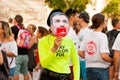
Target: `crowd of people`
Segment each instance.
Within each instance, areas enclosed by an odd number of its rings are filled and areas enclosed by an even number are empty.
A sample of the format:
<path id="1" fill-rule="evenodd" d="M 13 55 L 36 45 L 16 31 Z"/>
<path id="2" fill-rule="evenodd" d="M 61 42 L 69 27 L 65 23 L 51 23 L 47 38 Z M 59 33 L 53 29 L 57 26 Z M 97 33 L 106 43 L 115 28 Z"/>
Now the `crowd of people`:
<path id="1" fill-rule="evenodd" d="M 92 16 L 91 21 L 89 14 L 85 11 L 78 12 L 77 10 L 73 9 L 69 9 L 64 13 L 62 10 L 58 9 L 54 9 L 56 10 L 52 10 L 47 19 L 47 24 L 49 28 L 49 30 L 42 26 L 37 26 L 31 22 L 28 26 L 24 26 L 23 21 L 24 18 L 20 15 L 15 15 L 14 19 L 9 18 L 8 22 L 6 21 L 0 21 L 0 80 L 20 80 L 19 78 L 19 74 L 23 74 L 24 78 L 24 80 L 28 80 L 33 79 L 33 70 L 37 70 L 41 69 L 41 71 L 39 75 L 38 73 L 39 79 L 37 80 L 119 80 L 120 78 L 119 74 L 120 46 L 120 35 L 119 31 L 120 27 L 120 22 L 118 18 L 113 18 L 112 21 L 113 30 L 109 31 L 106 30 L 107 26 L 107 24 L 105 20 L 105 16 L 101 13 L 97 13 Z M 30 36 L 28 40 L 29 42 L 29 47 L 26 47 L 28 48 L 18 46 L 17 41 L 19 32 L 22 28 L 22 30 L 27 30 L 30 34 Z M 90 26 L 89 24 L 90 20 L 92 24 Z"/>

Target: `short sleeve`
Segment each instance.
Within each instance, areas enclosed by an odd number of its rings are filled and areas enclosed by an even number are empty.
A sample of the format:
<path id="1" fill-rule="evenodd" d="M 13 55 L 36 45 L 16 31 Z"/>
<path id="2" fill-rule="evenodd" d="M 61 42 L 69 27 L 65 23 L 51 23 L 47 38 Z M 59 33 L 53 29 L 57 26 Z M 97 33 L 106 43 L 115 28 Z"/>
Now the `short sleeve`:
<path id="1" fill-rule="evenodd" d="M 115 40 L 115 41 L 112 48 L 114 50 L 119 50 L 120 52 L 120 33 L 119 33 L 116 39 Z"/>
<path id="2" fill-rule="evenodd" d="M 101 42 L 100 45 L 100 53 L 106 52 L 104 53 L 109 53 L 109 50 L 107 37 L 106 35 L 103 35 L 100 42 Z"/>

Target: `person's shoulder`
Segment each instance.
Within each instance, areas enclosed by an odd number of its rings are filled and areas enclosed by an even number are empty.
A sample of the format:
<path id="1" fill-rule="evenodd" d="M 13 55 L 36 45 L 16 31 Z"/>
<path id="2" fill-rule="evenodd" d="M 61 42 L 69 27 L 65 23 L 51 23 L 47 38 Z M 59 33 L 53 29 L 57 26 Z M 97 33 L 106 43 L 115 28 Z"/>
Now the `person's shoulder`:
<path id="1" fill-rule="evenodd" d="M 16 41 L 11 37 L 8 38 L 4 39 L 4 41 L 2 42 L 7 43 L 12 43 Z"/>
<path id="2" fill-rule="evenodd" d="M 15 25 L 10 28 L 13 30 L 17 30 L 18 29 Z"/>
<path id="3" fill-rule="evenodd" d="M 117 36 L 120 37 L 120 33 L 119 32 Z"/>
<path id="4" fill-rule="evenodd" d="M 50 35 L 46 35 L 48 36 L 45 36 L 41 38 L 38 39 L 38 41 L 45 41 L 49 39 L 50 37 Z"/>
<path id="5" fill-rule="evenodd" d="M 101 37 L 103 39 L 107 39 L 107 35 L 105 33 L 101 32 L 99 35 L 99 37 Z"/>
<path id="6" fill-rule="evenodd" d="M 67 37 L 63 37 L 62 41 L 64 44 L 68 44 L 70 46 L 74 44 L 74 42 L 72 38 Z"/>
<path id="7" fill-rule="evenodd" d="M 16 26 L 14 25 L 10 28 L 16 28 Z"/>
<path id="8" fill-rule="evenodd" d="M 107 34 L 114 33 L 114 32 L 118 32 L 118 30 L 114 29 L 113 29 L 109 31 L 108 30 Z"/>
<path id="9" fill-rule="evenodd" d="M 111 30 L 106 33 L 107 35 L 111 33 Z"/>
<path id="10" fill-rule="evenodd" d="M 14 34 L 12 34 L 9 38 L 10 41 L 14 41 Z"/>
<path id="11" fill-rule="evenodd" d="M 65 36 L 67 37 L 62 38 L 65 40 L 69 42 L 69 41 L 73 41 L 73 39 L 69 37 Z"/>
<path id="12" fill-rule="evenodd" d="M 119 31 L 115 29 L 108 31 L 107 34 L 108 37 L 112 37 L 115 36 L 116 38 L 117 35 L 120 31 Z"/>
<path id="13" fill-rule="evenodd" d="M 100 32 L 100 35 L 105 36 L 107 36 L 106 33 Z"/>
<path id="14" fill-rule="evenodd" d="M 7 39 L 6 37 L 5 41 L 10 42 L 16 41 L 14 39 L 14 34 L 10 35 Z"/>
<path id="15" fill-rule="evenodd" d="M 106 38 L 104 37 L 108 38 L 107 37 L 106 33 L 100 32 L 95 32 L 92 34 L 96 34 L 96 36 L 98 36 L 100 38 Z"/>

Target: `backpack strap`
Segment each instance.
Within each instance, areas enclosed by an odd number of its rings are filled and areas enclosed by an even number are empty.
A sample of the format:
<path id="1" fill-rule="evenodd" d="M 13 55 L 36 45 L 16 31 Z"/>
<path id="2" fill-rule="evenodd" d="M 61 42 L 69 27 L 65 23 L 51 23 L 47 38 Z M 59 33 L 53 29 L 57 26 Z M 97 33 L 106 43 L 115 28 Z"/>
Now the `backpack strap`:
<path id="1" fill-rule="evenodd" d="M 3 65 L 4 69 L 3 67 L 4 71 L 5 75 L 6 73 L 6 77 L 9 77 L 9 69 L 7 57 L 5 52 L 4 51 L 0 51 L 2 52 L 3 60 L 4 61 Z"/>
<path id="2" fill-rule="evenodd" d="M 13 61 L 13 57 L 10 63 L 10 65 L 11 65 Z"/>
<path id="3" fill-rule="evenodd" d="M 108 40 L 108 44 L 110 53 L 110 57 L 112 57 L 113 59 L 114 51 L 112 48 L 112 47 L 116 38 L 120 31 L 115 30 L 111 30 L 111 31 L 107 33 Z"/>
<path id="4" fill-rule="evenodd" d="M 116 38 L 120 31 L 117 31 L 115 34 L 115 40 Z"/>
<path id="5" fill-rule="evenodd" d="M 16 25 L 19 30 L 22 28 L 18 25 Z"/>

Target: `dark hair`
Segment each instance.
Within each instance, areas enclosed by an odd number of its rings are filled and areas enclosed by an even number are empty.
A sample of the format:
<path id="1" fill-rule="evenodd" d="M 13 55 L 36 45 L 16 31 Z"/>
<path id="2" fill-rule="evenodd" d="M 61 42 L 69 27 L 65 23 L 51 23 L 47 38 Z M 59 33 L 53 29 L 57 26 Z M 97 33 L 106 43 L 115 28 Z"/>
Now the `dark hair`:
<path id="1" fill-rule="evenodd" d="M 11 19 L 10 17 L 8 20 L 9 23 L 12 23 L 13 21 L 12 17 Z"/>
<path id="2" fill-rule="evenodd" d="M 119 21 L 119 19 L 115 18 L 117 19 L 112 19 L 112 25 L 114 28 Z"/>
<path id="3" fill-rule="evenodd" d="M 83 18 L 83 20 L 87 23 L 89 23 L 89 20 L 90 18 L 87 12 L 83 11 L 81 11 L 79 15 L 79 18 Z"/>
<path id="4" fill-rule="evenodd" d="M 74 9 L 68 9 L 65 14 L 69 17 L 67 18 L 70 18 L 70 16 L 75 16 L 76 14 L 77 12 L 78 14 L 78 11 Z"/>
<path id="5" fill-rule="evenodd" d="M 92 24 L 90 28 L 95 29 L 97 29 L 103 22 L 104 24 L 104 19 L 105 19 L 104 15 L 100 13 L 96 13 L 98 14 L 93 15 L 92 20 Z"/>
<path id="6" fill-rule="evenodd" d="M 47 24 L 50 28 L 51 23 L 50 25 L 50 16 L 55 12 L 63 12 L 63 11 L 59 9 L 55 9 L 51 11 L 47 19 Z"/>
<path id="7" fill-rule="evenodd" d="M 22 25 L 23 21 L 23 17 L 20 15 L 16 15 L 14 19 L 15 19 L 18 24 L 16 25 L 18 25 L 22 28 L 24 28 L 23 23 Z"/>
<path id="8" fill-rule="evenodd" d="M 35 32 L 37 28 L 35 24 L 30 24 L 27 26 L 32 26 L 33 33 L 34 32 Z"/>
<path id="9" fill-rule="evenodd" d="M 41 33 L 42 38 L 44 36 L 45 36 L 49 34 L 49 30 L 48 30 L 45 28 L 41 26 L 38 26 L 38 32 Z"/>

